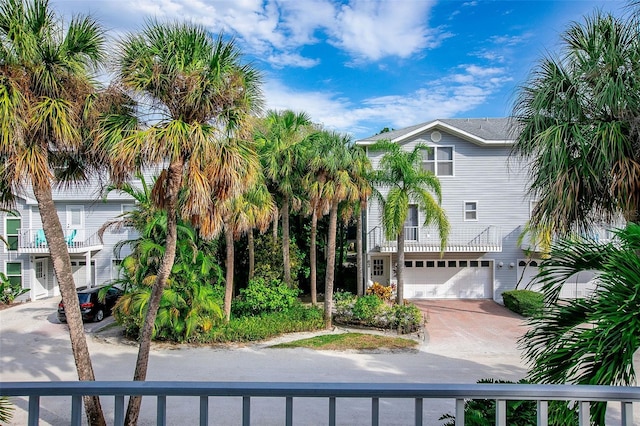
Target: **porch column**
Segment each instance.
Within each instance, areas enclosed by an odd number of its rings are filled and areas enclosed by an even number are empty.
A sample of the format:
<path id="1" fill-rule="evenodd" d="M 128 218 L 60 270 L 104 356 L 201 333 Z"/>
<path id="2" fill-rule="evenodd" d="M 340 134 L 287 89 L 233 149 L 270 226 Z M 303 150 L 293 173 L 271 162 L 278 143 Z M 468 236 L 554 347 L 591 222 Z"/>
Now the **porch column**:
<path id="1" fill-rule="evenodd" d="M 88 288 L 89 287 L 94 287 L 95 283 L 92 282 L 91 265 L 91 253 L 89 250 L 85 255 L 85 261 L 86 265 L 85 270 L 85 282 Z"/>

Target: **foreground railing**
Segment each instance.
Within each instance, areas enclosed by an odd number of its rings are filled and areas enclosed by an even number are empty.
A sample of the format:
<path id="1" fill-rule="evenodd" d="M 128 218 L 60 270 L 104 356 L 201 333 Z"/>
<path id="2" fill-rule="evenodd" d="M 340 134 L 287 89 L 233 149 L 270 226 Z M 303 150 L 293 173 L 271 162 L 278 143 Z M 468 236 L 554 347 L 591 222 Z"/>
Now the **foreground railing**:
<path id="1" fill-rule="evenodd" d="M 115 397 L 114 412 L 114 425 L 124 425 L 125 395 L 156 396 L 157 425 L 167 425 L 167 397 L 199 397 L 199 425 L 208 425 L 210 397 L 242 397 L 242 425 L 251 425 L 251 398 L 271 397 L 284 398 L 284 424 L 293 425 L 294 398 L 326 398 L 328 402 L 328 425 L 336 425 L 336 402 L 338 398 L 363 398 L 371 400 L 371 426 L 380 424 L 380 398 L 414 399 L 414 425 L 423 425 L 423 399 L 455 399 L 456 425 L 464 425 L 464 399 L 492 399 L 496 401 L 496 425 L 503 426 L 509 424 L 506 414 L 506 402 L 510 400 L 537 400 L 537 425 L 547 425 L 548 401 L 563 400 L 576 402 L 579 410 L 579 425 L 589 426 L 589 412 L 590 402 L 619 402 L 621 406 L 621 425 L 633 426 L 633 404 L 640 401 L 640 387 L 550 385 L 482 384 L 350 383 L 308 383 L 286 382 L 273 383 L 249 382 L 9 382 L 0 384 L 0 396 L 28 396 L 28 425 L 38 425 L 41 396 L 71 396 L 71 425 L 80 425 L 82 420 L 82 396 L 89 395 L 111 396 Z"/>

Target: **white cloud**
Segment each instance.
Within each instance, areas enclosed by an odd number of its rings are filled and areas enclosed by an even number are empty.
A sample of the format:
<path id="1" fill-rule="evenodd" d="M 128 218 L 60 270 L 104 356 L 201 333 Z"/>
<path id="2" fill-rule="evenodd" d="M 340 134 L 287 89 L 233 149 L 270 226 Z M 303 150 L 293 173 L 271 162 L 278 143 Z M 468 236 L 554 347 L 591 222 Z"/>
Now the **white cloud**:
<path id="1" fill-rule="evenodd" d="M 271 55 L 266 59 L 270 64 L 276 68 L 292 67 L 307 68 L 311 68 L 319 64 L 321 60 L 317 59 L 307 58 L 295 53 L 286 53 L 282 54 L 277 54 Z"/>

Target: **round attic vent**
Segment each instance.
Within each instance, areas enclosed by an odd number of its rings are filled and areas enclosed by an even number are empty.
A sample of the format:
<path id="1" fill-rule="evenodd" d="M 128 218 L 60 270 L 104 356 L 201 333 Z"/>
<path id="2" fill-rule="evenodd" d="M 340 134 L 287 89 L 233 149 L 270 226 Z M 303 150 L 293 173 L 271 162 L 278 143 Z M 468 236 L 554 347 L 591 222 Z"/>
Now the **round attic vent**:
<path id="1" fill-rule="evenodd" d="M 440 132 L 438 131 L 433 131 L 430 137 L 433 142 L 438 142 L 441 140 L 442 136 Z"/>

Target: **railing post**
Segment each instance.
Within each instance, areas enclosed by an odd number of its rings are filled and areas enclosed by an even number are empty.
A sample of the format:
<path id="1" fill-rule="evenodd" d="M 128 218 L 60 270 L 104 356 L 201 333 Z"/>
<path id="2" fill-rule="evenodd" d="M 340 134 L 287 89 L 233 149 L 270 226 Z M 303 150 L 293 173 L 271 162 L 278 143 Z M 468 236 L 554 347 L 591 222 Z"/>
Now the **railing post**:
<path id="1" fill-rule="evenodd" d="M 463 399 L 456 399 L 456 407 L 455 422 L 455 426 L 464 426 L 465 422 L 465 400 Z"/>
<path id="2" fill-rule="evenodd" d="M 72 395 L 72 400 L 71 424 L 71 425 L 76 426 L 81 426 L 82 418 L 82 395 Z"/>
<path id="3" fill-rule="evenodd" d="M 125 415 L 124 406 L 124 395 L 115 395 L 114 400 L 114 426 L 124 426 L 124 419 Z"/>
<path id="4" fill-rule="evenodd" d="M 293 398 L 291 397 L 286 397 L 286 417 L 285 422 L 286 426 L 292 426 L 293 424 Z"/>
<path id="5" fill-rule="evenodd" d="M 330 397 L 329 400 L 329 426 L 335 426 L 336 424 L 336 398 L 334 397 Z"/>
<path id="6" fill-rule="evenodd" d="M 156 419 L 157 426 L 166 426 L 166 395 L 158 395 L 157 398 L 157 421 Z"/>
<path id="7" fill-rule="evenodd" d="M 496 400 L 496 426 L 506 426 L 507 422 L 506 421 L 507 416 L 506 415 L 506 400 Z"/>
<path id="8" fill-rule="evenodd" d="M 29 395 L 28 411 L 29 409 L 28 418 L 28 426 L 39 426 L 39 413 L 40 399 L 39 395 Z"/>
<path id="9" fill-rule="evenodd" d="M 621 426 L 633 426 L 633 420 L 634 415 L 633 408 L 633 403 L 629 401 L 621 401 Z"/>
<path id="10" fill-rule="evenodd" d="M 379 398 L 372 398 L 372 418 L 371 425 L 374 426 L 379 426 Z"/>
<path id="11" fill-rule="evenodd" d="M 250 404 L 250 397 L 248 396 L 243 396 L 242 407 L 243 405 L 242 425 L 245 426 L 250 426 L 251 409 Z"/>
<path id="12" fill-rule="evenodd" d="M 200 396 L 200 418 L 199 422 L 200 426 L 206 426 L 208 425 L 209 409 L 209 405 L 208 396 L 204 395 L 205 396 Z"/>
<path id="13" fill-rule="evenodd" d="M 578 401 L 578 414 L 579 426 L 590 426 L 590 403 L 587 401 Z"/>
<path id="14" fill-rule="evenodd" d="M 415 401 L 415 425 L 418 426 L 422 426 L 423 422 L 423 399 L 421 398 L 416 398 Z"/>
<path id="15" fill-rule="evenodd" d="M 546 401 L 538 400 L 537 403 L 537 426 L 548 426 L 548 402 Z"/>

